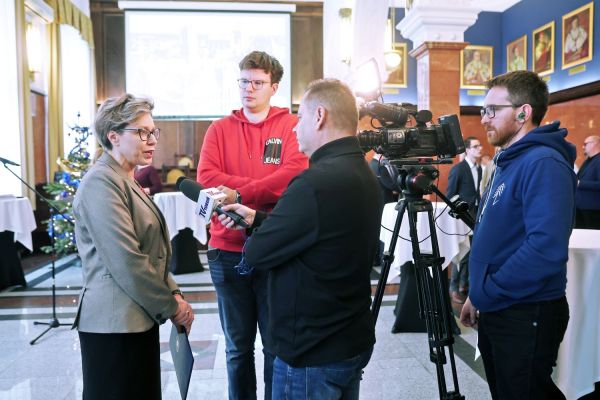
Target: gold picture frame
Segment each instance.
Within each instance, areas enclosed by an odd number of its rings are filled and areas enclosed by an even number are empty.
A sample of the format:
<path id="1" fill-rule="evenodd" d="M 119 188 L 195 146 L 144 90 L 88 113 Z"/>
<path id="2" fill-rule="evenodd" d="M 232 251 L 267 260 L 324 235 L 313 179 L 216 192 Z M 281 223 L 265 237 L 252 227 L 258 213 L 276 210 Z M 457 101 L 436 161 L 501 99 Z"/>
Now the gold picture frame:
<path id="1" fill-rule="evenodd" d="M 593 26 L 594 2 L 589 3 L 570 12 L 562 16 L 562 69 L 566 69 L 592 60 L 593 52 Z"/>
<path id="2" fill-rule="evenodd" d="M 469 45 L 462 50 L 460 54 L 460 88 L 467 89 L 485 89 L 485 84 L 493 75 L 493 46 L 481 46 Z"/>
<path id="3" fill-rule="evenodd" d="M 395 68 L 390 71 L 388 77 L 386 81 L 383 85 L 384 87 L 405 88 L 407 87 L 407 73 L 408 65 L 407 61 L 408 57 L 407 42 L 401 43 L 393 43 L 392 45 L 394 50 L 400 54 L 401 60 L 399 65 Z"/>
<path id="4" fill-rule="evenodd" d="M 532 70 L 542 76 L 550 74 L 554 72 L 555 41 L 555 21 L 550 22 L 541 26 L 533 31 L 532 36 Z"/>
<path id="5" fill-rule="evenodd" d="M 507 65 L 506 69 L 508 73 L 509 72 L 520 70 L 527 70 L 527 35 L 523 35 L 523 36 L 509 43 L 506 47 L 507 61 Z"/>

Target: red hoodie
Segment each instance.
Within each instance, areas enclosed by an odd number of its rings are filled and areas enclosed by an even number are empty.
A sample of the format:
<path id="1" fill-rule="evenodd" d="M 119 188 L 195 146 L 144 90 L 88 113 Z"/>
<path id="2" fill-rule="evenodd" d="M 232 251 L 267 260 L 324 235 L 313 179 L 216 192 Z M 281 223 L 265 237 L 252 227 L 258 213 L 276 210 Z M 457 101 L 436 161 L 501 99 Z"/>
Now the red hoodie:
<path id="1" fill-rule="evenodd" d="M 233 111 L 230 116 L 213 122 L 208 129 L 202 146 L 196 180 L 205 187 L 215 187 L 223 185 L 236 190 L 240 193 L 244 205 L 254 209 L 268 211 L 273 208 L 291 180 L 308 166 L 308 158 L 299 151 L 296 136 L 292 130 L 297 122 L 297 117 L 289 113 L 287 108 L 271 107 L 266 119 L 258 123 L 250 123 L 241 110 Z M 235 231 L 226 229 L 214 218 L 211 225 L 209 246 L 228 251 L 241 252 L 245 240 L 244 231 Z"/>

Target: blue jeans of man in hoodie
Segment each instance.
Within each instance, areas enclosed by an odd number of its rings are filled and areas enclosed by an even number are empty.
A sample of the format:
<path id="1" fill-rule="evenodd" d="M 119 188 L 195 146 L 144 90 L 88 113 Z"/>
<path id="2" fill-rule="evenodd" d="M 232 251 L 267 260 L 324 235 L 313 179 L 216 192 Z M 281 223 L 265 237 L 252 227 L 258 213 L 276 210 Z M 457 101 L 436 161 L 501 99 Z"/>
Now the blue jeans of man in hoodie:
<path id="1" fill-rule="evenodd" d="M 229 399 L 256 399 L 256 381 L 254 347 L 256 337 L 257 321 L 264 346 L 267 333 L 267 272 L 255 271 L 248 275 L 240 275 L 234 267 L 240 263 L 242 253 L 232 252 L 216 249 L 210 249 L 207 253 L 211 277 L 217 293 L 219 316 L 224 329 L 226 349 L 228 384 Z M 263 348 L 264 366 L 265 400 L 271 400 L 273 365 L 274 356 Z"/>

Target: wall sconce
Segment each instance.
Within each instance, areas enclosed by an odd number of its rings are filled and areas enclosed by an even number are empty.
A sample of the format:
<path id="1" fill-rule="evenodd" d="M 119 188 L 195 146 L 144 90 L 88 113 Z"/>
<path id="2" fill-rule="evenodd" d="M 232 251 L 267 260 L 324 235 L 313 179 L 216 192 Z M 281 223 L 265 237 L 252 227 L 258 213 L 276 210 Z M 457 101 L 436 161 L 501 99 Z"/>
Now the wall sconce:
<path id="1" fill-rule="evenodd" d="M 340 53 L 341 61 L 350 66 L 351 61 L 353 46 L 352 14 L 352 8 L 342 8 L 339 10 L 340 24 Z"/>
<path id="2" fill-rule="evenodd" d="M 389 71 L 396 69 L 400 64 L 402 60 L 400 53 L 394 47 L 395 37 L 394 33 L 395 25 L 395 10 L 393 7 L 391 10 L 391 16 L 387 19 L 386 26 L 384 41 L 384 58 L 386 69 Z"/>

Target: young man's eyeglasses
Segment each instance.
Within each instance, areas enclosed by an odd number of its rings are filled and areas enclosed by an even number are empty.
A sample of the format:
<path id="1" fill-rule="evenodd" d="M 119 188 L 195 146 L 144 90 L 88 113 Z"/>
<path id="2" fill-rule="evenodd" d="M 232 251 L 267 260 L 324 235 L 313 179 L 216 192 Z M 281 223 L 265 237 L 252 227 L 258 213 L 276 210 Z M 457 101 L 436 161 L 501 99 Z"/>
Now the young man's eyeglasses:
<path id="1" fill-rule="evenodd" d="M 154 136 L 157 141 L 159 139 L 161 130 L 158 128 L 153 129 L 155 130 L 150 131 L 146 129 L 142 128 L 124 128 L 120 130 L 127 131 L 136 131 L 142 141 L 146 141 L 150 139 L 150 135 L 155 135 Z"/>
<path id="2" fill-rule="evenodd" d="M 489 105 L 481 108 L 480 110 L 480 114 L 482 118 L 487 115 L 489 119 L 490 118 L 494 118 L 496 110 L 509 107 L 514 108 L 520 107 L 522 105 L 514 105 L 511 104 L 507 105 Z"/>
<path id="3" fill-rule="evenodd" d="M 247 88 L 249 84 L 251 84 L 253 89 L 256 90 L 260 90 L 263 86 L 265 84 L 270 84 L 271 82 L 260 80 L 249 80 L 241 78 L 237 80 L 239 88 L 245 89 Z"/>

